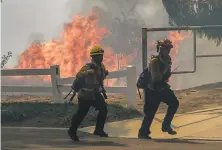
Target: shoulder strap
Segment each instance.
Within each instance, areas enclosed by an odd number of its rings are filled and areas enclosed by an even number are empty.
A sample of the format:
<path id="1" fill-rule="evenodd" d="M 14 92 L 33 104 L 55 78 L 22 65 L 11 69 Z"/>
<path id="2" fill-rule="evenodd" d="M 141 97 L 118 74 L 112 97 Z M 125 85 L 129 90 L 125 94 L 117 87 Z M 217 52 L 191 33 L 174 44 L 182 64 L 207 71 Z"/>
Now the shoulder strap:
<path id="1" fill-rule="evenodd" d="M 144 73 L 148 73 L 149 69 L 147 66 L 143 71 Z"/>
<path id="2" fill-rule="evenodd" d="M 151 58 L 151 60 L 158 59 L 159 61 L 159 56 L 157 55 L 152 55 Z"/>
<path id="3" fill-rule="evenodd" d="M 91 69 L 95 69 L 92 67 L 96 65 L 92 62 L 85 64 Z M 101 67 L 104 71 L 105 69 L 106 71 L 105 66 L 102 62 Z"/>
<path id="4" fill-rule="evenodd" d="M 158 62 L 158 71 L 159 71 L 159 63 L 161 63 L 159 62 L 160 60 L 158 55 L 153 55 L 151 56 L 151 60 L 150 61 L 159 60 L 157 61 Z M 150 67 L 150 66 L 149 67 Z M 149 68 L 150 69 L 150 68 Z"/>
<path id="5" fill-rule="evenodd" d="M 93 69 L 93 65 L 95 64 L 91 63 L 87 63 L 86 66 L 87 66 L 91 69 Z"/>
<path id="6" fill-rule="evenodd" d="M 102 66 L 103 70 L 106 70 L 106 68 L 104 64 L 102 62 L 101 64 L 101 68 Z"/>

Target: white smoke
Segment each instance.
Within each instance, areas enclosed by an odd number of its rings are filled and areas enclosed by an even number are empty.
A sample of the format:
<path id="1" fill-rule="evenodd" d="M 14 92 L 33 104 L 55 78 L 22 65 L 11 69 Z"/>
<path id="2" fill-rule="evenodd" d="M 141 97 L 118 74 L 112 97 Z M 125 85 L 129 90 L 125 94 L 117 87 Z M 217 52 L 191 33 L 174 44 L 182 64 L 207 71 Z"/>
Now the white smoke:
<path id="1" fill-rule="evenodd" d="M 1 15 L 2 23 L 1 21 L 2 29 L 2 52 L 5 53 L 10 50 L 13 54 L 13 59 L 10 59 L 6 67 L 12 67 L 16 65 L 19 57 L 23 51 L 30 46 L 30 42 L 32 42 L 35 40 L 49 40 L 55 37 L 59 37 L 60 33 L 63 29 L 63 24 L 69 20 L 66 5 L 68 0 L 61 0 L 57 1 L 53 0 L 21 0 L 17 1 L 13 0 L 5 0 L 1 5 Z M 32 36 L 31 41 L 29 41 L 30 35 L 33 33 L 42 34 L 41 37 Z M 75 13 L 79 12 L 80 7 L 77 3 L 76 6 Z"/>
<path id="2" fill-rule="evenodd" d="M 106 25 L 112 33 L 111 36 L 104 40 L 104 43 L 113 47 L 115 51 L 128 52 L 124 39 L 125 37 L 119 31 L 124 33 L 127 32 L 126 36 L 130 36 L 132 32 L 133 35 L 141 37 L 141 27 L 164 27 L 169 26 L 168 21 L 168 15 L 165 10 L 161 0 L 83 0 L 61 0 L 57 1 L 53 0 L 37 0 L 39 1 L 21 0 L 17 1 L 13 0 L 6 0 L 2 5 L 2 52 L 5 53 L 10 50 L 13 54 L 13 59 L 10 59 L 6 67 L 11 67 L 17 65 L 18 57 L 28 47 L 30 42 L 26 43 L 32 33 L 37 33 L 42 36 L 32 36 L 31 41 L 38 40 L 49 40 L 55 37 L 59 37 L 60 32 L 63 30 L 63 26 L 65 22 L 69 22 L 75 14 L 80 13 L 86 14 L 88 12 L 95 6 L 99 7 L 103 13 L 101 14 L 100 21 L 100 25 Z M 221 67 L 222 57 L 216 58 L 204 58 L 197 61 L 197 72 L 193 74 L 180 75 L 176 75 L 173 80 L 173 87 L 187 88 L 187 87 L 209 83 L 222 81 L 222 75 L 221 77 L 222 69 Z M 192 70 L 192 39 L 181 43 L 177 60 L 177 64 L 181 64 L 179 70 Z M 197 48 L 198 52 L 203 54 L 208 53 L 222 53 L 222 46 L 216 47 L 211 41 L 199 39 Z M 167 32 L 153 32 L 148 34 L 148 39 L 156 40 L 167 36 Z M 134 62 L 138 69 L 138 74 L 141 70 L 142 66 L 142 57 L 138 57 L 136 62 Z M 129 22 L 136 25 L 135 27 L 129 26 Z M 137 55 L 141 56 L 141 50 L 140 48 Z M 149 57 L 152 53 L 149 50 Z M 137 3 L 134 7 L 135 1 Z"/>
<path id="3" fill-rule="evenodd" d="M 209 58 L 197 58 L 196 60 L 197 65 L 196 72 L 191 74 L 188 74 L 174 75 L 173 80 L 173 88 L 178 88 L 180 89 L 189 88 L 206 84 L 221 82 L 222 82 L 222 57 L 211 57 L 213 58 L 207 57 Z M 193 70 L 194 63 L 193 58 L 193 38 L 190 38 L 190 39 L 181 43 L 177 60 L 176 64 L 180 66 L 178 70 L 176 71 L 189 71 Z M 212 41 L 210 41 L 205 38 L 201 38 L 197 37 L 197 55 L 209 55 L 222 54 L 222 45 L 221 45 L 217 47 L 215 43 Z"/>

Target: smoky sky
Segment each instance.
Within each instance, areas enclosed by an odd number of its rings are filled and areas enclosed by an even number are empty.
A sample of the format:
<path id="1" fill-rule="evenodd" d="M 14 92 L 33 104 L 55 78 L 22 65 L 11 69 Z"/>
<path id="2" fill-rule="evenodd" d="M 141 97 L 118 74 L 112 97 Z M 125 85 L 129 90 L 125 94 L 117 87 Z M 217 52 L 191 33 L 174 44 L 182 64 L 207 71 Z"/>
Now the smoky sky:
<path id="1" fill-rule="evenodd" d="M 13 55 L 6 66 L 12 67 L 16 65 L 18 60 L 18 56 L 28 48 L 33 41 L 46 41 L 58 37 L 61 32 L 62 32 L 64 23 L 69 22 L 75 14 L 80 13 L 87 14 L 93 7 L 97 7 L 101 9 L 100 25 L 106 25 L 113 34 L 105 40 L 104 43 L 113 47 L 115 51 L 119 51 L 126 52 L 127 50 L 126 44 L 127 38 L 131 38 L 131 33 L 133 32 L 141 37 L 141 27 L 164 27 L 169 26 L 168 22 L 169 18 L 162 4 L 162 0 L 5 0 L 1 6 L 1 50 L 4 55 L 9 51 L 12 51 Z M 221 65 L 222 59 L 221 58 L 211 58 L 198 60 L 197 73 L 194 74 L 175 76 L 176 81 L 175 86 L 186 87 L 206 83 L 222 81 L 221 74 Z M 192 58 L 193 42 L 191 38 L 190 40 L 180 43 L 178 56 L 176 61 L 180 66 L 179 70 L 192 70 Z M 203 40 L 198 38 L 197 43 L 197 50 L 199 54 L 210 54 L 221 53 L 222 46 L 217 47 L 211 42 L 213 41 Z M 167 32 L 157 32 L 153 33 L 148 33 L 148 38 L 156 40 L 160 38 L 164 38 L 167 34 Z M 141 69 L 141 49 L 139 49 L 139 57 L 137 57 L 138 62 L 134 62 L 140 73 Z M 192 81 L 193 82 L 182 82 L 185 81 Z M 132 6 L 136 3 L 135 7 Z"/>
<path id="2" fill-rule="evenodd" d="M 166 13 L 162 13 L 165 11 L 161 5 L 161 0 L 152 0 L 148 2 L 143 0 L 137 0 L 139 1 L 131 0 L 122 0 L 121 2 L 118 0 L 111 1 L 103 0 L 61 0 L 57 1 L 53 0 L 21 0 L 17 1 L 13 0 L 6 0 L 2 5 L 2 21 L 2 27 L 1 25 L 2 33 L 2 53 L 6 53 L 9 50 L 13 52 L 13 59 L 9 60 L 7 66 L 13 66 L 17 64 L 18 56 L 34 41 L 46 41 L 59 36 L 60 32 L 64 29 L 63 28 L 64 23 L 69 22 L 75 14 L 80 13 L 86 14 L 88 12 L 94 7 L 96 6 L 104 10 L 108 16 L 101 16 L 101 23 L 105 25 L 112 31 L 112 26 L 118 17 L 122 22 L 124 19 L 122 14 L 125 13 L 128 18 L 133 20 L 136 17 L 140 18 L 140 20 L 144 21 L 147 26 L 152 26 L 156 25 L 161 26 L 166 26 L 168 23 L 168 19 Z M 115 39 L 116 34 L 114 32 L 112 37 L 105 43 L 115 47 L 114 48 L 119 49 L 123 49 L 124 46 L 114 46 L 117 45 L 114 41 L 112 44 L 112 39 Z M 129 14 L 130 9 L 135 2 L 137 2 L 137 6 L 133 10 L 138 14 Z M 156 19 L 154 19 L 153 16 L 161 12 L 162 14 Z M 142 26 L 138 26 L 137 32 L 141 33 L 140 32 Z M 130 33 L 133 32 L 129 30 Z M 127 26 L 124 27 L 127 29 Z"/>
<path id="3" fill-rule="evenodd" d="M 16 65 L 18 56 L 29 46 L 32 41 L 39 40 L 49 40 L 54 37 L 58 37 L 59 33 L 63 30 L 63 24 L 69 20 L 66 7 L 67 0 L 57 0 L 59 1 L 51 0 L 7 0 L 2 3 L 1 14 L 1 32 L 2 42 L 1 40 L 2 45 L 1 49 L 3 54 L 10 50 L 13 52 L 13 60 L 10 60 L 8 66 L 12 66 Z M 78 13 L 81 7 L 77 5 L 76 6 L 74 13 Z"/>

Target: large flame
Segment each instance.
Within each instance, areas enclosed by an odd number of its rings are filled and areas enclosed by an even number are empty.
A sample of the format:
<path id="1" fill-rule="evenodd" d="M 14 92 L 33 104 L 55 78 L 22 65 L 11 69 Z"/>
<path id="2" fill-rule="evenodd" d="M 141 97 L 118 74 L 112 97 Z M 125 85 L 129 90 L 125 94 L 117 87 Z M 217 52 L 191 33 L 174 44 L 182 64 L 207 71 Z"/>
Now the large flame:
<path id="1" fill-rule="evenodd" d="M 125 67 L 132 61 L 136 58 L 138 49 L 136 49 L 128 56 L 122 53 L 117 54 L 113 51 L 111 47 L 108 47 L 102 44 L 102 40 L 108 35 L 112 33 L 104 27 L 98 27 L 98 17 L 94 10 L 87 15 L 83 16 L 79 14 L 74 16 L 72 22 L 65 24 L 63 31 L 58 39 L 54 39 L 50 41 L 39 43 L 35 43 L 30 46 L 27 50 L 23 52 L 19 58 L 19 63 L 15 68 L 19 69 L 36 68 L 48 68 L 53 65 L 59 65 L 60 69 L 61 77 L 63 78 L 75 76 L 75 75 L 85 63 L 89 62 L 90 58 L 89 54 L 91 47 L 98 44 L 102 46 L 105 50 L 104 59 L 104 63 L 109 71 L 115 71 L 121 68 Z M 184 40 L 185 36 L 181 33 L 171 31 L 168 35 L 174 46 L 170 55 L 172 56 L 173 63 L 175 59 L 179 49 L 179 42 Z M 48 81 L 51 79 L 47 76 L 43 76 L 44 81 Z M 110 81 L 105 83 L 111 85 L 117 80 L 112 80 Z M 154 45 L 154 41 L 149 41 L 149 46 Z M 137 41 L 141 41 L 141 38 L 135 37 Z M 121 43 L 124 44 L 130 44 L 131 42 L 130 40 L 129 43 Z"/>
<path id="2" fill-rule="evenodd" d="M 176 31 L 170 31 L 168 36 L 170 40 L 171 40 L 174 47 L 172 49 L 170 55 L 172 59 L 173 63 L 175 61 L 177 54 L 178 56 L 179 49 L 179 45 L 181 41 L 185 40 L 190 37 L 191 33 L 192 32 L 188 32 L 188 33 L 186 36 L 185 33 Z"/>
<path id="3" fill-rule="evenodd" d="M 171 40 L 174 47 L 172 49 L 170 54 L 172 61 L 172 70 L 173 68 L 172 72 L 173 71 L 179 67 L 180 66 L 176 66 L 175 64 L 175 60 L 178 54 L 179 50 L 179 44 L 183 41 L 187 39 L 191 36 L 191 32 L 184 33 L 182 32 L 174 31 L 170 31 L 168 36 L 170 40 Z M 180 87 L 176 87 L 175 91 L 176 90 L 180 90 Z M 169 80 L 171 83 L 172 79 L 172 75 Z"/>
<path id="4" fill-rule="evenodd" d="M 90 58 L 89 54 L 91 47 L 98 44 L 102 45 L 105 50 L 104 59 L 104 63 L 109 71 L 113 71 L 118 70 L 120 63 L 122 67 L 123 66 L 127 66 L 131 60 L 133 60 L 136 56 L 136 51 L 134 51 L 134 54 L 127 56 L 121 53 L 121 59 L 117 60 L 117 54 L 113 52 L 112 48 L 101 44 L 106 35 L 111 34 L 105 27 L 98 27 L 98 19 L 96 14 L 93 11 L 88 14 L 89 15 L 83 16 L 79 14 L 74 17 L 71 23 L 66 24 L 64 27 L 64 31 L 61 35 L 60 39 L 57 39 L 42 43 L 35 43 L 24 52 L 23 52 L 19 58 L 19 64 L 15 67 L 19 69 L 34 68 L 48 68 L 53 65 L 59 65 L 62 78 L 75 76 L 75 75 L 85 63 L 89 62 Z M 49 77 L 44 77 L 44 80 L 49 80 Z"/>

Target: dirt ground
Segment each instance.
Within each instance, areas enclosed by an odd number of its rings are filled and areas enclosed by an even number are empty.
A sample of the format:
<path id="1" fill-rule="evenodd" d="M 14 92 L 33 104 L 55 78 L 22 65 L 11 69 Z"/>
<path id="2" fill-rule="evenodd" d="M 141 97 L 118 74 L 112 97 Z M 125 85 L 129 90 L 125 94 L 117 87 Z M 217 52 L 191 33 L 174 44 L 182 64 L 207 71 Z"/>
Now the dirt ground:
<path id="1" fill-rule="evenodd" d="M 80 138 L 80 142 L 72 142 L 69 138 L 67 134 L 66 130 L 44 129 L 37 129 L 7 128 L 2 128 L 2 149 L 7 150 L 67 150 L 116 150 L 126 149 L 131 150 L 145 150 L 150 149 L 161 150 L 165 149 L 180 150 L 219 150 L 222 146 L 222 142 L 197 140 L 194 141 L 182 139 L 161 139 L 145 140 L 134 138 L 103 138 L 91 135 L 91 134 L 80 132 L 78 134 Z"/>
<path id="2" fill-rule="evenodd" d="M 193 89 L 182 91 L 175 91 L 175 93 L 178 99 L 179 99 L 180 105 L 178 111 L 178 113 L 184 113 L 199 110 L 205 109 L 222 106 L 222 88 L 216 88 L 212 89 L 198 90 Z M 126 106 L 127 102 L 126 100 L 126 96 L 120 95 L 112 95 L 114 96 L 110 96 L 110 99 L 107 101 L 110 103 L 114 103 Z M 143 109 L 143 103 L 144 105 L 143 99 L 140 99 L 139 96 L 138 94 L 136 99 L 137 103 L 137 110 L 142 111 Z M 161 103 L 158 110 L 159 113 L 165 112 L 167 107 L 166 106 L 164 103 Z M 140 94 L 143 96 L 143 93 Z"/>
<path id="3" fill-rule="evenodd" d="M 180 107 L 179 105 L 178 113 L 182 113 L 199 110 L 222 106 L 222 86 L 221 88 L 201 89 L 202 90 L 194 89 L 187 90 L 181 91 L 175 91 L 176 95 L 178 98 L 180 102 Z M 34 102 L 50 102 L 50 97 L 46 96 L 34 96 L 25 95 L 21 96 L 2 96 L 2 98 L 1 103 L 8 102 L 25 102 L 29 101 Z M 126 95 L 116 94 L 112 94 L 107 96 L 109 97 L 106 103 L 110 103 L 122 105 L 122 106 L 127 107 L 127 97 Z M 142 112 L 143 108 L 143 99 L 140 99 L 138 93 L 137 96 L 136 102 L 137 104 L 136 109 Z M 161 104 L 159 108 L 158 112 L 165 112 L 167 108 L 165 104 Z M 143 95 L 142 92 L 141 95 Z"/>

